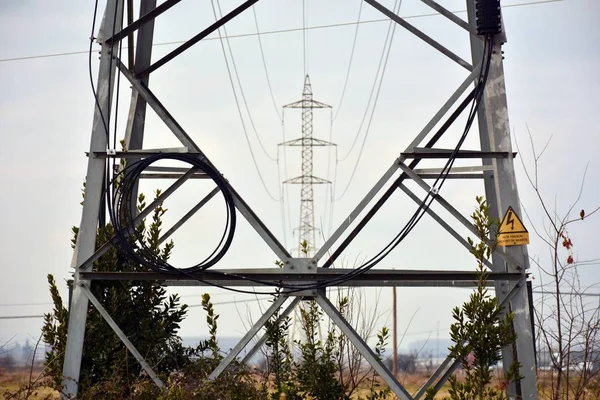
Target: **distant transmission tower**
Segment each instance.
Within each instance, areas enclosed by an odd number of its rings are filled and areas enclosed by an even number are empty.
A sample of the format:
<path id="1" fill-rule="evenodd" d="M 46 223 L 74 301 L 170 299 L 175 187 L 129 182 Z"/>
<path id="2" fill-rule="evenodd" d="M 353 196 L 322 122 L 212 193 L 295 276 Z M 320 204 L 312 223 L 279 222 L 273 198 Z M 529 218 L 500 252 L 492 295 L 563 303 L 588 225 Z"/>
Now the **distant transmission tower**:
<path id="1" fill-rule="evenodd" d="M 302 100 L 285 105 L 284 108 L 297 108 L 302 109 L 302 137 L 282 143 L 285 146 L 302 146 L 302 175 L 287 180 L 282 183 L 295 184 L 301 184 L 301 197 L 299 233 L 299 243 L 306 241 L 308 249 L 307 257 L 311 257 L 315 254 L 316 244 L 316 233 L 317 229 L 314 222 L 314 184 L 323 184 L 332 182 L 313 175 L 313 147 L 321 146 L 329 146 L 335 144 L 322 140 L 313 137 L 313 108 L 331 108 L 331 106 L 314 100 L 309 75 L 307 74 L 305 78 L 302 96 Z M 298 247 L 298 257 L 303 256 L 301 246 Z"/>

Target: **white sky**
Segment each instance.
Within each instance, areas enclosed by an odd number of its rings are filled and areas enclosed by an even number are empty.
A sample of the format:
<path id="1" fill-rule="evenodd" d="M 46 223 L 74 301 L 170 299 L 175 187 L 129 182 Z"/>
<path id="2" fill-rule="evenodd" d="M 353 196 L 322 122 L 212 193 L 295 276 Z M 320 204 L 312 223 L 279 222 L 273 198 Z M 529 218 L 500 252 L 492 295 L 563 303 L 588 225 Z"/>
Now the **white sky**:
<path id="1" fill-rule="evenodd" d="M 2 220 L 0 262 L 0 316 L 41 314 L 51 309 L 45 274 L 52 273 L 61 282 L 70 275 L 70 227 L 79 223 L 82 180 L 85 175 L 93 108 L 86 54 L 17 60 L 22 57 L 87 50 L 94 2 L 49 2 L 37 0 L 3 0 L 0 6 L 0 176 Z M 540 186 L 550 206 L 563 214 L 577 195 L 586 165 L 587 175 L 579 208 L 590 210 L 600 205 L 600 129 L 597 122 L 600 86 L 600 4 L 595 0 L 565 0 L 503 9 L 508 42 L 504 47 L 506 79 L 511 126 L 521 149 L 519 155 L 530 169 L 532 164 L 527 125 L 538 150 L 552 138 L 540 165 Z M 290 187 L 281 215 L 279 202 L 270 200 L 254 169 L 235 103 L 218 39 L 200 43 L 152 75 L 150 87 L 274 233 L 291 249 L 297 239 L 291 234 L 298 221 L 299 187 Z M 398 26 L 395 34 L 381 93 L 357 171 L 347 193 L 331 208 L 326 187 L 315 188 L 316 221 L 327 232 L 339 224 L 466 76 L 466 71 Z M 277 153 L 277 144 L 283 141 L 282 128 L 271 102 L 256 36 L 230 39 L 235 60 L 254 123 L 268 154 L 279 157 L 279 163 L 269 160 L 259 147 L 246 115 L 245 120 L 254 154 L 269 191 L 279 197 L 278 179 L 299 175 L 299 150 Z M 331 134 L 341 157 L 348 153 L 359 126 L 373 82 L 388 23 L 361 24 L 347 90 Z M 353 25 L 308 31 L 308 67 L 316 100 L 331 104 L 337 113 L 355 31 Z M 472 269 L 475 265 L 468 254 L 441 228 L 426 216 L 413 232 L 379 267 L 415 269 Z M 439 325 L 443 339 L 452 320 L 450 310 L 465 299 L 469 291 L 453 289 L 399 289 L 399 330 L 408 332 L 405 343 L 424 338 Z M 299 100 L 303 84 L 302 34 L 298 32 L 264 35 L 262 41 L 277 106 Z M 416 205 L 399 191 L 344 254 L 345 265 L 371 257 L 396 234 Z M 219 233 L 222 205 L 216 200 L 174 236 L 176 247 L 172 263 L 185 266 L 198 261 Z M 183 1 L 158 19 L 155 43 L 186 40 L 214 21 L 209 2 Z M 221 267 L 269 267 L 276 258 L 240 216 L 236 238 Z M 301 0 L 261 0 L 255 9 L 262 32 L 302 27 Z M 348 158 L 335 166 L 334 153 L 315 149 L 315 175 L 332 180 L 338 197 L 351 176 L 364 137 L 363 131 Z M 470 60 L 467 35 L 441 16 L 406 19 L 464 58 Z M 360 0 L 308 1 L 308 27 L 356 21 Z M 570 229 L 578 260 L 597 259 L 600 224 L 595 217 Z M 257 303 L 219 304 L 221 336 L 237 336 L 245 332 L 238 315 L 259 317 Z M 442 194 L 466 215 L 474 207 L 474 197 L 484 191 L 480 182 L 447 182 Z M 165 224 L 172 224 L 209 190 L 208 183 L 195 181 L 172 198 Z M 41 319 L 0 320 L 0 343 L 13 337 L 38 336 Z M 146 142 L 148 147 L 171 147 L 179 144 L 152 112 L 148 112 Z M 543 227 L 539 204 L 527 182 L 520 160 L 516 160 L 521 199 L 536 226 Z M 214 302 L 252 299 L 212 289 L 186 289 L 180 291 L 186 304 L 198 304 L 200 292 L 215 293 Z M 203 335 L 206 331 L 200 309 L 192 307 L 180 333 L 185 336 Z M 227 25 L 229 35 L 256 32 L 251 10 Z M 328 111 L 315 111 L 315 137 L 330 140 Z M 285 111 L 285 139 L 300 136 L 299 112 Z M 417 0 L 404 0 L 399 15 L 407 17 L 433 12 Z M 379 306 L 382 317 L 377 325 L 390 324 L 391 289 L 382 289 Z M 583 285 L 600 282 L 599 263 L 581 268 Z M 548 263 L 548 250 L 533 233 L 530 254 Z M 129 87 L 124 78 L 121 87 L 120 132 L 129 103 Z M 439 146 L 453 147 L 465 120 L 460 119 Z M 384 18 L 364 3 L 361 21 Z M 461 0 L 439 0 L 449 10 L 465 9 Z M 154 47 L 154 61 L 174 48 L 174 44 Z M 146 194 L 169 183 L 150 181 L 141 186 Z M 477 148 L 477 132 L 474 128 L 464 148 Z M 239 2 L 222 0 L 224 13 Z M 381 1 L 391 9 L 393 0 Z M 468 232 L 453 224 L 465 237 Z M 365 298 L 374 298 L 372 289 Z"/>

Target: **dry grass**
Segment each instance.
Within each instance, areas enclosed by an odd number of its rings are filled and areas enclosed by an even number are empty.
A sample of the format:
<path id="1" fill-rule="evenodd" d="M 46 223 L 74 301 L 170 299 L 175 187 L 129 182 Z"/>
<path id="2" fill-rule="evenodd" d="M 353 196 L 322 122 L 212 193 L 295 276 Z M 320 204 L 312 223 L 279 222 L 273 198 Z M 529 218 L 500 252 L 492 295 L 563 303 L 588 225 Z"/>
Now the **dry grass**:
<path id="1" fill-rule="evenodd" d="M 7 373 L 0 371 L 0 400 L 6 400 L 5 394 L 14 392 L 25 385 L 29 380 L 29 370 L 23 370 Z M 409 393 L 413 394 L 427 381 L 428 377 L 422 374 L 406 374 L 398 377 L 399 381 Z M 32 395 L 27 398 L 32 399 L 60 399 L 58 392 L 57 392 L 48 387 L 41 386 Z M 370 388 L 363 388 L 357 392 L 354 398 L 360 396 L 365 397 L 369 392 Z M 438 394 L 437 398 L 444 398 L 448 396 L 447 388 L 444 387 Z M 393 394 L 387 398 L 391 400 L 396 398 Z M 17 399 L 25 399 L 24 393 L 21 397 L 17 397 Z M 39 372 L 34 371 L 33 376 L 37 376 Z M 384 385 L 382 381 L 380 383 Z"/>
<path id="2" fill-rule="evenodd" d="M 6 394 L 13 393 L 26 385 L 29 381 L 29 376 L 30 370 L 24 369 L 12 372 L 6 372 L 0 368 L 0 400 L 7 400 Z M 424 374 L 403 374 L 398 376 L 398 380 L 411 395 L 416 393 L 423 384 L 427 381 L 428 377 Z M 36 390 L 32 390 L 28 399 L 50 399 L 54 400 L 60 398 L 59 393 L 50 388 L 43 386 L 43 382 Z M 539 379 L 540 387 L 540 397 L 547 398 L 547 390 L 549 386 L 549 380 L 545 373 L 540 373 Z M 437 394 L 436 399 L 443 399 L 448 397 L 448 385 L 446 384 Z M 360 396 L 365 397 L 369 392 L 370 388 L 363 388 L 357 392 L 354 398 Z M 26 399 L 25 394 L 23 392 L 20 397 L 12 397 L 18 399 Z M 37 377 L 40 371 L 34 370 L 32 376 Z M 388 398 L 390 400 L 397 398 L 391 394 Z M 384 385 L 382 381 L 380 383 Z"/>
<path id="3" fill-rule="evenodd" d="M 29 369 L 21 369 L 11 372 L 7 372 L 3 370 L 0 370 L 0 400 L 15 398 L 16 399 L 60 399 L 59 393 L 48 387 L 44 386 L 42 381 L 35 389 L 30 390 L 29 396 L 22 390 L 19 396 L 14 397 L 14 394 L 26 385 L 30 380 L 30 373 Z M 38 376 L 41 370 L 34 370 L 32 374 L 34 379 Z M 13 396 L 10 396 L 11 392 Z"/>

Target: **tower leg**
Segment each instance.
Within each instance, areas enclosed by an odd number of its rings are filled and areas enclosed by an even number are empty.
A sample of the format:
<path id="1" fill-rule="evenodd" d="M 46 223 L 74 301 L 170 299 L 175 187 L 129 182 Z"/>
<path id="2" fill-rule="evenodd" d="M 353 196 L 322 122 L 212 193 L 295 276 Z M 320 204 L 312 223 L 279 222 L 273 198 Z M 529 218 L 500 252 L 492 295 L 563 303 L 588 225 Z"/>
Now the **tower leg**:
<path id="1" fill-rule="evenodd" d="M 117 45 L 112 46 L 103 43 L 101 53 L 96 90 L 97 102 L 94 113 L 90 149 L 86 179 L 85 198 L 79 232 L 73 258 L 74 275 L 73 292 L 71 303 L 69 307 L 70 312 L 63 370 L 63 398 L 73 398 L 77 396 L 78 387 L 88 306 L 88 299 L 82 291 L 82 285 L 89 288 L 91 282 L 80 279 L 78 266 L 94 253 L 96 240 L 105 169 L 105 159 L 93 157 L 94 152 L 101 152 L 106 151 L 109 134 L 105 125 L 106 119 L 110 112 L 115 79 L 117 71 L 115 61 L 112 57 L 112 53 L 118 49 Z M 123 0 L 108 0 L 98 40 L 100 42 L 105 38 L 110 37 L 112 33 L 121 29 L 122 21 Z"/>
<path id="2" fill-rule="evenodd" d="M 478 118 L 481 146 L 481 151 L 506 152 L 512 153 L 505 83 L 500 40 L 495 40 L 488 79 L 481 105 L 478 110 Z M 508 386 L 508 396 L 512 398 L 519 396 L 528 399 L 538 399 L 535 357 L 529 302 L 525 284 L 521 284 L 511 302 L 509 308 L 514 314 L 514 328 L 517 334 L 517 338 L 514 348 L 503 348 L 503 364 L 506 371 L 515 356 L 521 365 L 520 372 L 523 378 L 519 383 Z M 500 218 L 510 205 L 520 215 L 520 205 L 513 162 L 512 158 L 496 159 L 484 159 L 484 164 L 492 167 L 492 171 L 484 171 L 484 178 L 486 198 L 490 205 L 490 214 L 492 218 Z M 511 246 L 505 248 L 505 252 L 519 263 L 518 269 L 509 265 L 497 255 L 492 256 L 493 270 L 497 272 L 519 272 L 524 274 L 529 267 L 527 246 Z M 483 58 L 483 42 L 472 34 L 471 39 L 471 48 L 473 63 Z M 496 287 L 496 294 L 500 302 L 512 288 L 507 282 L 497 282 Z M 475 0 L 466 0 L 470 25 L 475 26 Z"/>

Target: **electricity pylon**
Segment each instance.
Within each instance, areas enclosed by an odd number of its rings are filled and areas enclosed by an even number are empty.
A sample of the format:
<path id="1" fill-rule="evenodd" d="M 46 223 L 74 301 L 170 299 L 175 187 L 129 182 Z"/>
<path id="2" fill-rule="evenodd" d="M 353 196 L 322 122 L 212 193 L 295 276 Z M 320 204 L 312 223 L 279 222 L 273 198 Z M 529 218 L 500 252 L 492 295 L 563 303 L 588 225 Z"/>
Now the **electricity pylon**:
<path id="1" fill-rule="evenodd" d="M 282 183 L 291 184 L 301 184 L 300 224 L 298 228 L 300 244 L 306 242 L 308 253 L 304 254 L 300 245 L 298 248 L 298 257 L 311 257 L 315 254 L 316 244 L 316 233 L 317 229 L 314 223 L 314 184 L 330 184 L 331 182 L 325 179 L 317 177 L 313 175 L 313 147 L 331 146 L 335 144 L 323 140 L 314 138 L 313 135 L 313 109 L 318 108 L 331 108 L 331 106 L 314 100 L 309 75 L 305 76 L 304 86 L 301 100 L 285 105 L 284 108 L 294 108 L 302 110 L 302 137 L 285 142 L 280 145 L 287 146 L 301 146 L 302 162 L 301 166 L 302 170 L 302 175 L 287 180 Z"/>

